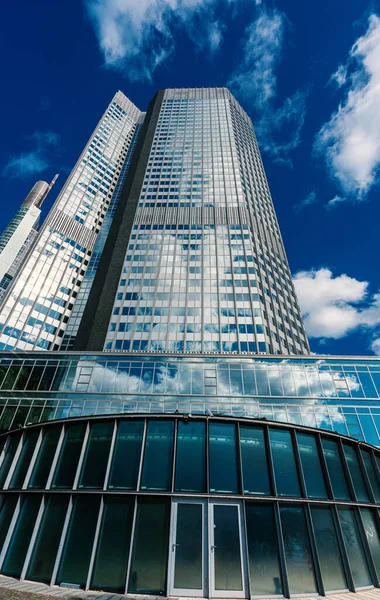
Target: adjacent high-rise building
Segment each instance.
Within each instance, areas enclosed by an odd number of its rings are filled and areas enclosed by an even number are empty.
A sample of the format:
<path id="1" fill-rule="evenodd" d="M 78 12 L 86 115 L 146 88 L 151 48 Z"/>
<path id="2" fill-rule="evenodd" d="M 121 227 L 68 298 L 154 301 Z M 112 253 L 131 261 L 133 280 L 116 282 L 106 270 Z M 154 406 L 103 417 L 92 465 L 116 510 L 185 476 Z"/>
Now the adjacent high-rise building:
<path id="1" fill-rule="evenodd" d="M 58 349 L 62 342 L 64 332 L 93 252 L 96 241 L 120 177 L 141 113 L 121 92 L 117 92 L 92 134 L 40 230 L 37 241 L 8 293 L 0 312 L 0 349 Z"/>
<path id="2" fill-rule="evenodd" d="M 15 216 L 10 222 L 0 237 L 0 305 L 8 287 L 12 280 L 18 273 L 23 262 L 27 256 L 32 244 L 36 237 L 41 213 L 41 206 L 51 188 L 58 176 L 57 174 L 50 185 L 44 181 L 38 181 L 33 187 L 21 205 Z"/>
<path id="3" fill-rule="evenodd" d="M 171 89 L 157 92 L 145 115 L 119 91 L 102 118 L 41 229 L 19 273 L 9 287 L 0 316 L 0 574 L 38 583 L 37 593 L 43 584 L 109 592 L 190 598 L 285 598 L 361 590 L 380 586 L 380 357 L 311 356 L 251 120 L 227 89 Z"/>

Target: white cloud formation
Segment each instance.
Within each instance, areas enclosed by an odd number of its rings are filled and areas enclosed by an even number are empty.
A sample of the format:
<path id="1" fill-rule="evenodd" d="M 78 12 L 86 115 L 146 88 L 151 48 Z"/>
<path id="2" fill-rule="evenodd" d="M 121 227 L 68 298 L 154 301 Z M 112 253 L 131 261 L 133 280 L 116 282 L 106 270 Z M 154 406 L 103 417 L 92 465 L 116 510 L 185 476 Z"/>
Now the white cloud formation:
<path id="1" fill-rule="evenodd" d="M 338 205 L 342 203 L 347 201 L 346 198 L 342 197 L 338 195 L 336 195 L 324 205 L 327 210 L 330 210 L 334 208 Z"/>
<path id="2" fill-rule="evenodd" d="M 88 16 L 96 34 L 100 48 L 103 54 L 106 66 L 122 70 L 126 77 L 132 81 L 151 81 L 154 70 L 174 52 L 175 45 L 173 31 L 176 26 L 181 25 L 192 40 L 203 49 L 207 47 L 213 52 L 221 45 L 223 29 L 214 17 L 214 9 L 219 0 L 84 0 Z M 233 0 L 221 0 L 228 4 Z"/>
<path id="3" fill-rule="evenodd" d="M 53 148 L 57 148 L 60 140 L 59 135 L 53 132 L 44 132 L 36 131 L 25 139 L 33 142 L 33 149 L 28 152 L 22 153 L 16 156 L 11 156 L 2 171 L 2 175 L 11 179 L 21 177 L 25 177 L 39 173 L 41 173 L 49 167 L 50 163 L 47 155 L 49 150 Z"/>
<path id="4" fill-rule="evenodd" d="M 371 344 L 371 348 L 375 355 L 380 356 L 380 338 L 377 338 L 373 340 Z"/>
<path id="5" fill-rule="evenodd" d="M 332 74 L 330 78 L 329 83 L 333 83 L 334 84 L 339 88 L 343 86 L 346 83 L 347 79 L 347 75 L 348 69 L 347 65 L 339 65 L 339 66 L 335 73 Z"/>
<path id="6" fill-rule="evenodd" d="M 277 70 L 282 58 L 285 31 L 288 24 L 287 16 L 278 10 L 261 7 L 257 18 L 246 28 L 246 34 L 243 44 L 243 58 L 230 76 L 227 84 L 232 90 L 248 107 L 256 112 L 255 127 L 261 149 L 271 155 L 280 164 L 286 164 L 292 166 L 288 156 L 289 152 L 298 146 L 300 142 L 300 134 L 305 120 L 307 91 L 299 90 L 284 100 L 281 106 L 276 106 L 275 100 L 277 93 Z"/>
<path id="7" fill-rule="evenodd" d="M 313 189 L 306 197 L 306 198 L 299 203 L 294 205 L 293 209 L 296 215 L 297 214 L 304 208 L 317 202 L 317 198 L 316 193 Z"/>
<path id="8" fill-rule="evenodd" d="M 380 164 L 380 17 L 374 14 L 369 19 L 369 24 L 367 32 L 355 42 L 350 51 L 347 67 L 341 65 L 332 77 L 338 85 L 347 85 L 343 101 L 317 134 L 315 146 L 316 152 L 323 156 L 332 175 L 340 184 L 345 193 L 355 197 L 359 200 L 363 198 L 376 181 Z M 351 74 L 346 74 L 349 67 Z"/>
<path id="9" fill-rule="evenodd" d="M 375 334 L 380 324 L 380 292 L 372 295 L 368 293 L 368 282 L 355 279 L 344 274 L 334 277 L 332 271 L 326 267 L 321 269 L 298 272 L 293 278 L 301 308 L 303 313 L 306 330 L 311 338 L 329 338 L 338 339 L 358 329 L 364 329 Z"/>

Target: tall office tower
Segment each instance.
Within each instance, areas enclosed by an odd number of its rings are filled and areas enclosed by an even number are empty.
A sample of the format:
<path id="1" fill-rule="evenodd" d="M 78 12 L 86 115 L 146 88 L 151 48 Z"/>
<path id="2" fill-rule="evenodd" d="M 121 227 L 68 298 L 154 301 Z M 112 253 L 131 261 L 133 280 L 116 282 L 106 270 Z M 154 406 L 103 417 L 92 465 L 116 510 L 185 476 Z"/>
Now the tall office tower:
<path id="1" fill-rule="evenodd" d="M 71 350 L 75 342 L 76 336 L 90 292 L 104 247 L 120 196 L 136 145 L 145 115 L 145 113 L 141 113 L 137 120 L 136 128 L 125 159 L 121 169 L 120 175 L 117 183 L 100 231 L 98 236 L 86 271 L 68 323 L 62 340 L 61 350 Z"/>
<path id="2" fill-rule="evenodd" d="M 226 88 L 209 89 L 168 89 L 157 94 L 150 104 L 133 166 L 128 173 L 77 338 L 76 349 L 187 353 L 191 352 L 308 354 L 309 349 L 275 213 L 251 120 Z"/>
<path id="3" fill-rule="evenodd" d="M 37 228 L 39 224 L 41 212 L 40 208 L 50 189 L 49 184 L 44 181 L 37 181 L 21 205 L 15 216 L 10 222 L 0 237 L 0 303 L 6 292 L 6 290 L 17 273 L 31 246 L 37 234 Z"/>
<path id="4" fill-rule="evenodd" d="M 59 349 L 63 336 L 98 236 L 117 184 L 141 113 L 121 92 L 117 92 L 95 129 L 44 223 L 34 247 L 9 291 L 0 312 L 0 348 L 25 350 L 42 349 Z"/>

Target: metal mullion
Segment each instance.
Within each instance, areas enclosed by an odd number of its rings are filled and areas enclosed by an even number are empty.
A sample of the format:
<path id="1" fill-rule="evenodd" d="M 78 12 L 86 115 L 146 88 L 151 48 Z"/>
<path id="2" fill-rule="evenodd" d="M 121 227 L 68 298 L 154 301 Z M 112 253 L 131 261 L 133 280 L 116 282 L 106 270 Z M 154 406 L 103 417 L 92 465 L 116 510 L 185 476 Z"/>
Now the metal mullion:
<path id="1" fill-rule="evenodd" d="M 236 445 L 238 468 L 239 466 L 238 472 L 238 476 L 240 488 L 240 494 L 244 495 L 244 487 L 243 472 L 242 455 L 241 451 L 240 428 L 240 424 L 238 421 L 235 425 L 237 434 L 236 437 Z"/>
<path id="2" fill-rule="evenodd" d="M 82 468 L 84 460 L 86 450 L 90 433 L 90 421 L 88 421 L 86 427 L 86 429 L 83 441 L 80 455 L 77 468 L 76 474 L 74 480 L 72 489 L 75 490 L 77 489 L 78 483 Z"/>
<path id="3" fill-rule="evenodd" d="M 14 471 L 18 461 L 24 445 L 26 437 L 26 435 L 25 430 L 22 434 L 10 468 L 6 479 L 3 488 L 5 490 L 9 488 L 9 485 L 11 480 L 13 476 Z"/>
<path id="4" fill-rule="evenodd" d="M 132 522 L 130 542 L 128 559 L 126 576 L 125 589 L 125 594 L 129 593 L 128 592 L 129 581 L 132 558 L 133 547 L 135 530 L 136 524 L 138 505 L 137 496 L 135 496 L 134 507 L 133 517 Z"/>
<path id="5" fill-rule="evenodd" d="M 174 432 L 173 447 L 172 468 L 171 493 L 172 492 L 174 492 L 175 481 L 176 461 L 177 440 L 178 434 L 178 419 L 174 419 Z"/>
<path id="6" fill-rule="evenodd" d="M 1 552 L 0 557 L 0 569 L 1 569 L 13 534 L 15 526 L 19 517 L 21 509 L 21 494 L 20 494 L 17 502 L 15 508 L 8 530 Z"/>
<path id="7" fill-rule="evenodd" d="M 358 507 L 354 507 L 354 517 L 356 521 L 358 526 L 359 532 L 363 546 L 365 555 L 365 559 L 367 563 L 369 569 L 372 582 L 376 587 L 380 587 L 375 565 L 369 545 L 362 519 L 360 511 Z"/>
<path id="8" fill-rule="evenodd" d="M 355 586 L 353 578 L 344 538 L 340 521 L 340 518 L 337 505 L 332 505 L 331 507 L 333 519 L 334 524 L 337 536 L 338 545 L 340 549 L 343 566 L 349 591 L 355 592 Z"/>
<path id="9" fill-rule="evenodd" d="M 357 499 L 355 490 L 349 469 L 347 464 L 343 446 L 341 438 L 337 440 L 338 450 L 340 456 L 341 462 L 348 486 L 351 500 L 357 502 Z"/>
<path id="10" fill-rule="evenodd" d="M 280 568 L 282 583 L 283 594 L 285 598 L 290 598 L 290 592 L 287 569 L 283 536 L 282 529 L 281 519 L 278 500 L 273 505 L 274 510 L 275 522 L 275 528 L 277 535 L 277 539 L 279 555 Z"/>
<path id="11" fill-rule="evenodd" d="M 306 519 L 306 524 L 308 532 L 313 563 L 315 579 L 316 579 L 317 589 L 319 595 L 324 596 L 326 595 L 323 580 L 319 558 L 318 550 L 315 537 L 315 533 L 309 504 L 306 503 L 304 512 Z"/>
<path id="12" fill-rule="evenodd" d="M 268 469 L 271 490 L 273 496 L 277 496 L 277 489 L 275 475 L 273 459 L 270 444 L 269 427 L 266 425 L 264 425 L 264 438 L 265 444 L 266 454 Z"/>
<path id="13" fill-rule="evenodd" d="M 249 564 L 249 558 L 248 535 L 247 529 L 246 510 L 246 500 L 242 500 L 242 507 L 241 512 L 243 521 L 242 526 L 244 530 L 244 539 L 242 540 L 242 544 L 245 551 L 246 559 L 244 562 L 244 557 L 242 557 L 242 567 L 246 566 L 246 579 L 248 586 L 247 592 L 250 599 L 252 597 L 251 588 L 252 590 L 251 581 L 250 571 Z"/>
<path id="14" fill-rule="evenodd" d="M 370 480 L 367 471 L 365 467 L 363 456 L 362 456 L 360 444 L 359 444 L 356 449 L 355 453 L 358 458 L 359 465 L 365 485 L 369 494 L 370 502 L 375 504 L 377 503 L 375 498 Z M 375 471 L 376 473 L 376 468 Z"/>
<path id="15" fill-rule="evenodd" d="M 69 502 L 68 505 L 65 519 L 59 544 L 55 562 L 52 574 L 50 585 L 51 586 L 55 585 L 57 575 L 62 555 L 65 542 L 72 512 L 74 503 L 73 496 L 70 494 Z"/>
<path id="16" fill-rule="evenodd" d="M 30 479 L 31 475 L 33 471 L 42 442 L 44 436 L 43 433 L 43 429 L 41 426 L 39 433 L 35 448 L 33 452 L 32 456 L 22 487 L 24 491 L 28 486 Z"/>
<path id="17" fill-rule="evenodd" d="M 318 432 L 315 437 L 319 458 L 322 470 L 327 491 L 328 499 L 334 499 L 334 495 L 329 472 L 328 468 L 323 449 L 321 436 Z"/>
<path id="18" fill-rule="evenodd" d="M 209 418 L 206 419 L 205 436 L 205 449 L 206 471 L 206 493 L 209 494 L 210 492 L 210 462 L 209 441 Z"/>
<path id="19" fill-rule="evenodd" d="M 1 469 L 5 456 L 8 450 L 9 446 L 11 442 L 12 437 L 11 435 L 7 435 L 7 437 L 0 455 L 0 469 Z"/>
<path id="20" fill-rule="evenodd" d="M 294 452 L 295 459 L 296 463 L 296 467 L 298 468 L 298 476 L 301 487 L 302 497 L 307 498 L 308 497 L 305 479 L 304 476 L 303 468 L 298 445 L 298 440 L 296 435 L 296 431 L 294 429 L 290 429 L 290 431 Z"/>
<path id="21" fill-rule="evenodd" d="M 147 419 L 144 419 L 144 427 L 142 443 L 141 447 L 140 460 L 138 475 L 137 482 L 137 488 L 135 489 L 139 490 L 140 489 L 142 474 L 143 464 L 145 455 L 145 451 L 147 432 L 147 425 L 148 427 Z"/>
<path id="22" fill-rule="evenodd" d="M 96 554 L 99 539 L 100 531 L 104 509 L 104 496 L 102 495 L 100 499 L 99 513 L 98 516 L 95 532 L 90 561 L 88 570 L 88 574 L 85 586 L 85 591 L 87 591 L 91 585 L 91 581 Z"/>
<path id="23" fill-rule="evenodd" d="M 37 516 L 28 548 L 23 567 L 21 572 L 20 579 L 21 580 L 25 579 L 26 574 L 29 564 L 34 546 L 45 509 L 46 502 L 45 499 L 45 495 L 43 495 L 41 501 L 40 507 Z"/>
<path id="24" fill-rule="evenodd" d="M 119 421 L 115 420 L 114 423 L 114 427 L 111 442 L 107 464 L 104 483 L 103 487 L 103 491 L 107 489 L 111 468 L 113 457 L 114 450 L 116 442 Z"/>
<path id="25" fill-rule="evenodd" d="M 60 436 L 58 441 L 57 446 L 52 463 L 50 471 L 45 488 L 50 490 L 55 471 L 61 451 L 63 443 L 65 436 L 65 424 L 61 425 L 61 429 Z"/>

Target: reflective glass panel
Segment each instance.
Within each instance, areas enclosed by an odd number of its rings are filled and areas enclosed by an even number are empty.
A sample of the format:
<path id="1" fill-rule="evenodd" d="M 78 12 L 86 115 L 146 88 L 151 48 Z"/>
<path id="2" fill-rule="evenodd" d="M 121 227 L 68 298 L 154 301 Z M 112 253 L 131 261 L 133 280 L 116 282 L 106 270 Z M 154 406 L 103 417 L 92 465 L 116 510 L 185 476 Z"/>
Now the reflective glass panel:
<path id="1" fill-rule="evenodd" d="M 347 589 L 347 585 L 334 525 L 330 508 L 326 507 L 312 507 L 311 510 L 313 524 L 319 559 L 324 587 L 326 591 L 335 591 Z"/>
<path id="2" fill-rule="evenodd" d="M 287 570 L 290 593 L 292 594 L 311 593 L 316 592 L 316 586 L 310 545 L 304 512 L 302 508 L 294 507 L 281 507 L 280 510 Z"/>
<path id="3" fill-rule="evenodd" d="M 42 519 L 27 572 L 27 578 L 48 584 L 50 583 L 58 549 L 68 505 L 69 497 L 52 495 L 47 498 Z"/>
<path id="4" fill-rule="evenodd" d="M 75 498 L 62 556 L 58 572 L 57 579 L 58 584 L 64 582 L 78 584 L 83 588 L 86 583 L 97 521 L 100 503 L 100 498 L 97 496 L 83 495 Z"/>
<path id="5" fill-rule="evenodd" d="M 113 421 L 102 423 L 95 423 L 91 425 L 86 451 L 78 487 L 81 488 L 102 488 L 104 484 L 104 480 L 108 461 L 111 442 L 114 425 Z"/>
<path id="6" fill-rule="evenodd" d="M 174 582 L 174 588 L 178 589 L 199 590 L 203 589 L 203 551 L 203 531 L 204 527 L 203 518 L 203 504 L 177 502 L 177 511 L 175 559 Z"/>
<path id="7" fill-rule="evenodd" d="M 303 471 L 306 487 L 308 498 L 327 498 L 327 493 L 325 484 L 316 441 L 314 436 L 297 432 L 297 437 L 298 445 Z"/>
<path id="8" fill-rule="evenodd" d="M 329 474 L 334 496 L 335 499 L 342 500 L 350 500 L 350 496 L 345 476 L 337 442 L 323 438 L 322 441 L 323 450 L 328 469 Z"/>
<path id="9" fill-rule="evenodd" d="M 156 499 L 140 498 L 138 503 L 130 574 L 128 591 L 131 593 L 164 594 L 166 589 L 167 563 L 170 505 L 165 499 Z"/>
<path id="10" fill-rule="evenodd" d="M 360 511 L 366 535 L 375 567 L 378 579 L 380 580 L 380 541 L 379 530 L 377 524 L 375 515 L 372 509 L 364 508 L 359 510 Z"/>
<path id="11" fill-rule="evenodd" d="M 21 438 L 21 432 L 11 435 L 9 444 L 5 453 L 4 459 L 0 469 L 0 487 L 3 487 L 7 477 Z"/>
<path id="12" fill-rule="evenodd" d="M 32 474 L 28 486 L 30 488 L 44 488 L 46 485 L 61 432 L 61 426 L 57 426 L 53 427 L 47 427 L 45 431 Z"/>
<path id="13" fill-rule="evenodd" d="M 25 479 L 26 474 L 29 467 L 30 463 L 35 447 L 39 434 L 39 430 L 31 430 L 24 434 L 23 446 L 15 469 L 10 483 L 10 488 L 13 489 L 21 488 Z"/>
<path id="14" fill-rule="evenodd" d="M 176 460 L 175 483 L 175 491 L 206 492 L 206 424 L 203 422 L 197 422 L 191 421 L 187 423 L 178 420 Z"/>
<path id="15" fill-rule="evenodd" d="M 131 530 L 134 504 L 134 498 L 111 497 L 106 498 L 104 506 L 96 556 L 92 577 L 91 588 L 110 591 L 118 593 L 125 593 L 126 575 L 129 554 Z"/>
<path id="16" fill-rule="evenodd" d="M 214 566 L 215 590 L 243 590 L 241 559 L 240 540 L 240 531 L 238 513 L 238 506 L 233 505 L 213 504 L 214 521 L 213 523 L 214 545 Z"/>
<path id="17" fill-rule="evenodd" d="M 295 496 L 297 497 L 301 496 L 292 441 L 290 432 L 285 430 L 275 429 L 269 429 L 270 437 L 270 443 L 276 480 L 277 494 L 281 496 Z"/>
<path id="18" fill-rule="evenodd" d="M 251 595 L 265 595 L 270 596 L 283 594 L 279 558 L 278 543 L 273 506 L 269 505 L 251 504 L 246 502 L 246 519 L 251 591 Z"/>
<path id="19" fill-rule="evenodd" d="M 18 498 L 18 494 L 11 494 L 13 495 L 1 496 L 0 522 L 0 549 L 1 549 L 5 540 L 9 527 L 11 521 L 14 513 Z"/>
<path id="20" fill-rule="evenodd" d="M 13 533 L 5 558 L 2 568 L 2 573 L 14 577 L 20 577 L 33 531 L 42 498 L 40 494 L 33 495 L 22 497 L 21 502 L 21 508 Z"/>
<path id="21" fill-rule="evenodd" d="M 118 423 L 118 427 L 108 487 L 111 489 L 115 488 L 124 489 L 136 489 L 140 462 L 142 441 L 144 425 L 144 421 L 140 420 L 122 421 Z"/>
<path id="22" fill-rule="evenodd" d="M 84 423 L 68 425 L 66 431 L 66 432 L 52 483 L 52 488 L 71 488 L 74 482 L 75 476 L 77 470 L 78 462 L 82 447 L 86 427 Z"/>
<path id="23" fill-rule="evenodd" d="M 368 502 L 369 498 L 359 462 L 358 461 L 358 457 L 355 448 L 347 444 L 343 444 L 344 452 L 349 470 L 354 487 L 355 491 L 358 501 Z"/>
<path id="24" fill-rule="evenodd" d="M 376 472 L 369 452 L 363 449 L 361 451 L 366 470 L 370 483 L 375 499 L 376 503 L 380 503 L 380 487 Z"/>
<path id="25" fill-rule="evenodd" d="M 264 430 L 260 427 L 252 427 L 240 425 L 240 440 L 244 489 L 244 494 L 271 495 L 264 435 Z"/>
<path id="26" fill-rule="evenodd" d="M 174 422 L 170 421 L 153 420 L 147 422 L 147 432 L 143 468 L 141 490 L 167 490 L 171 489 L 174 427 Z"/>
<path id="27" fill-rule="evenodd" d="M 210 471 L 210 492 L 237 493 L 239 488 L 238 483 L 238 478 L 236 436 L 235 424 L 221 423 L 209 423 L 209 449 Z"/>
<path id="28" fill-rule="evenodd" d="M 372 584 L 367 563 L 365 557 L 364 550 L 354 512 L 354 509 L 350 508 L 338 508 L 339 516 L 346 548 L 353 578 L 355 587 L 364 587 Z"/>

